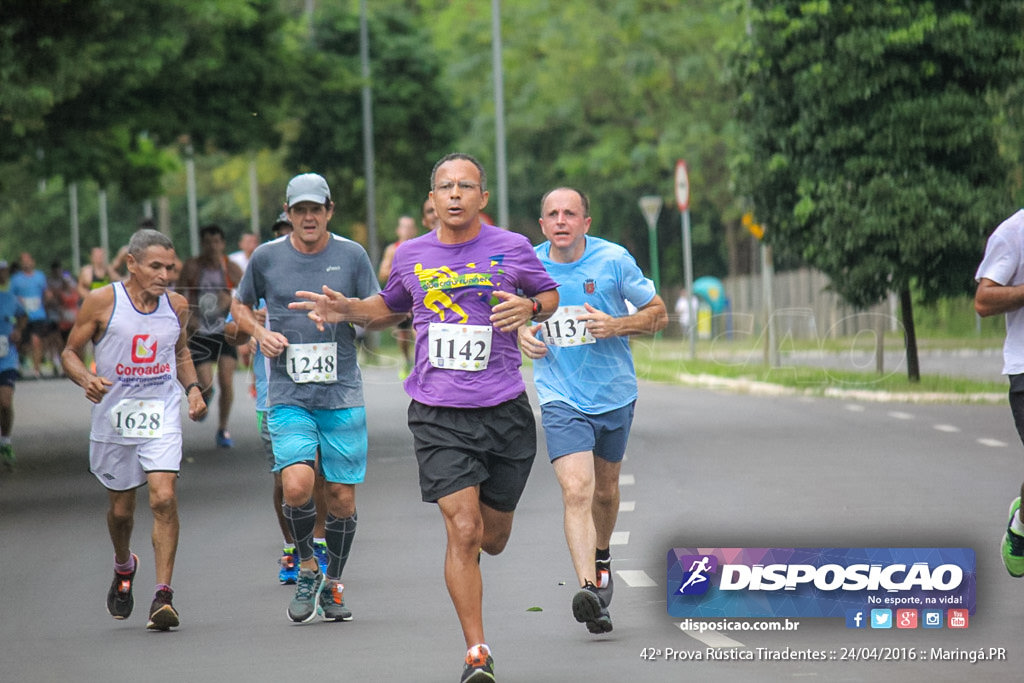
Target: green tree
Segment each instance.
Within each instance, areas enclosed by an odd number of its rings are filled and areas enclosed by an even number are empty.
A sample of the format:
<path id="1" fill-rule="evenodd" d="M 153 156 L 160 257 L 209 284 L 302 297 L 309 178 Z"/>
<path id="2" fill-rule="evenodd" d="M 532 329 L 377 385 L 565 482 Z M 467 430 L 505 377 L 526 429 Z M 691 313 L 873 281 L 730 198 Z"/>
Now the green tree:
<path id="1" fill-rule="evenodd" d="M 0 140 L 0 162 L 32 162 L 39 177 L 91 178 L 103 185 L 118 184 L 134 197 L 150 196 L 158 189 L 161 176 L 174 162 L 165 147 L 185 135 L 199 146 L 212 145 L 234 152 L 277 142 L 275 126 L 280 117 L 287 62 L 280 34 L 286 20 L 275 0 L 138 0 L 128 3 L 105 0 L 13 0 L 0 6 Z"/>
<path id="2" fill-rule="evenodd" d="M 434 161 L 447 150 L 452 137 L 452 113 L 439 81 L 441 65 L 414 12 L 397 2 L 372 4 L 368 20 L 374 134 L 376 187 L 386 236 L 390 236 L 397 217 L 405 212 L 416 216 L 429 190 L 429 175 Z M 347 222 L 366 221 L 366 182 L 364 171 L 363 125 L 361 91 L 363 85 L 359 53 L 359 18 L 351 3 L 326 3 L 316 12 L 312 39 L 300 47 L 302 68 L 295 76 L 296 94 L 291 112 L 301 123 L 298 134 L 289 147 L 288 164 L 297 171 L 315 171 L 329 179 L 336 204 L 338 229 Z"/>
<path id="3" fill-rule="evenodd" d="M 749 137 L 749 161 L 741 188 L 751 197 L 759 221 L 768 225 L 766 238 L 782 254 L 795 255 L 829 275 L 836 291 L 857 307 L 879 302 L 890 292 L 899 292 L 907 340 L 908 376 L 919 378 L 911 293 L 916 291 L 925 301 L 967 291 L 980 254 L 984 232 L 1009 213 L 1009 173 L 997 144 L 996 105 L 1004 88 L 1024 77 L 1021 46 L 1024 33 L 1024 2 L 991 3 L 954 1 L 845 3 L 788 0 L 751 3 L 749 37 L 741 49 L 738 72 L 743 86 L 743 117 Z"/>
<path id="4" fill-rule="evenodd" d="M 558 184 L 575 185 L 592 196 L 595 233 L 626 244 L 646 268 L 650 264 L 645 223 L 636 201 L 643 195 L 657 193 L 667 201 L 658 229 L 663 281 L 682 283 L 679 213 L 673 209 L 672 173 L 678 158 L 688 159 L 695 196 L 692 210 L 697 274 L 722 274 L 725 268 L 722 222 L 739 215 L 731 190 L 726 150 L 732 146 L 735 87 L 725 77 L 725 55 L 717 49 L 720 38 L 742 32 L 741 17 L 711 0 L 680 3 L 663 0 L 505 0 L 501 5 L 511 228 L 541 239 L 537 221 L 541 194 Z M 494 92 L 492 82 L 491 17 L 489 4 L 468 0 L 420 0 L 431 19 L 429 24 L 446 70 L 446 97 L 453 109 L 473 116 L 458 132 L 457 147 L 478 157 L 494 172 Z"/>

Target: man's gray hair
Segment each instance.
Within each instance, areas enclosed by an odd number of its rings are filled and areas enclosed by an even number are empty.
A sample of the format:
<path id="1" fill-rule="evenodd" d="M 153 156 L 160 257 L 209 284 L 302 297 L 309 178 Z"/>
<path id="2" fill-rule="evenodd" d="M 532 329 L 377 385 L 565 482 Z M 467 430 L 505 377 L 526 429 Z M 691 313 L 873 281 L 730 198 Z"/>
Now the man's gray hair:
<path id="1" fill-rule="evenodd" d="M 145 228 L 136 231 L 132 236 L 128 244 L 128 251 L 137 261 L 141 259 L 144 253 L 149 247 L 158 246 L 174 250 L 173 242 L 165 235 L 157 230 Z"/>

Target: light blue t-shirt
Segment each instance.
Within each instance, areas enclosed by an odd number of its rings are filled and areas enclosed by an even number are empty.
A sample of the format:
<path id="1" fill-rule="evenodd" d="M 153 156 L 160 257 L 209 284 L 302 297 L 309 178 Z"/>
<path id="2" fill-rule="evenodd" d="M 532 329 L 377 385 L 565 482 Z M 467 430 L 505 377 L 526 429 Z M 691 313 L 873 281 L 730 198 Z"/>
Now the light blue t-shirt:
<path id="1" fill-rule="evenodd" d="M 30 273 L 19 271 L 10 276 L 10 291 L 18 297 L 30 321 L 46 320 L 47 316 L 44 303 L 47 286 L 46 275 L 41 271 L 35 270 Z"/>
<path id="2" fill-rule="evenodd" d="M 638 391 L 632 356 L 627 336 L 599 339 L 592 343 L 557 346 L 545 338 L 545 334 L 558 334 L 556 323 L 566 328 L 557 315 L 546 323 L 538 337 L 549 345 L 547 355 L 534 361 L 534 376 L 540 404 L 561 400 L 587 415 L 601 414 L 627 405 L 636 399 Z M 578 261 L 566 265 L 550 259 L 550 242 L 544 242 L 534 249 L 548 272 L 559 284 L 559 312 L 565 307 L 589 305 L 616 318 L 629 314 L 626 300 L 638 309 L 651 302 L 656 294 L 653 282 L 645 277 L 633 258 L 625 248 L 600 238 L 587 236 L 584 254 Z"/>
<path id="3" fill-rule="evenodd" d="M 15 295 L 11 291 L 1 290 L 0 295 L 0 371 L 17 369 L 19 364 L 19 358 L 16 345 L 11 339 L 11 335 L 15 328 L 16 321 L 19 316 L 24 316 L 25 312 Z"/>

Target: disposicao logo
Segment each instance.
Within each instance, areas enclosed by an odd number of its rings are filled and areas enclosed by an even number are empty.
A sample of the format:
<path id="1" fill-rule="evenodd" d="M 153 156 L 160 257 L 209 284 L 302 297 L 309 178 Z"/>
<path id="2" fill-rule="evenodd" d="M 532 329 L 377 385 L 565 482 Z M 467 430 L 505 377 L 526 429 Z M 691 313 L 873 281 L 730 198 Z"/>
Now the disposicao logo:
<path id="1" fill-rule="evenodd" d="M 667 555 L 667 610 L 672 617 L 835 617 L 848 619 L 857 612 L 873 616 L 873 610 L 958 608 L 967 613 L 975 612 L 975 552 L 968 548 L 674 548 Z M 871 627 L 881 627 L 872 620 Z"/>

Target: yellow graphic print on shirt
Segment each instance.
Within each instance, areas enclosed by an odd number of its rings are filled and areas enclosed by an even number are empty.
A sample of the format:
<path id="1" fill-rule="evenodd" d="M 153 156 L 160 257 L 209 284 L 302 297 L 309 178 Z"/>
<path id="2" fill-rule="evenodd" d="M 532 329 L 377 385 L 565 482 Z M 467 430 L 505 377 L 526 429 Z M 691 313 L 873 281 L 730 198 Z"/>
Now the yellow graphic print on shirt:
<path id="1" fill-rule="evenodd" d="M 446 310 L 458 316 L 458 323 L 467 323 L 469 318 L 467 313 L 445 292 L 464 287 L 493 288 L 492 274 L 487 272 L 471 272 L 460 274 L 445 266 L 434 268 L 425 268 L 418 262 L 413 269 L 425 294 L 423 302 L 426 307 L 436 313 L 442 322 L 446 322 Z M 466 267 L 475 271 L 476 263 L 468 263 Z M 491 260 L 490 265 L 496 265 L 501 262 Z"/>

